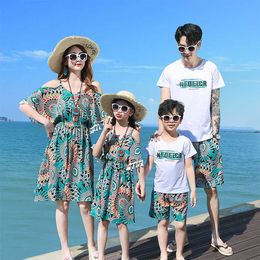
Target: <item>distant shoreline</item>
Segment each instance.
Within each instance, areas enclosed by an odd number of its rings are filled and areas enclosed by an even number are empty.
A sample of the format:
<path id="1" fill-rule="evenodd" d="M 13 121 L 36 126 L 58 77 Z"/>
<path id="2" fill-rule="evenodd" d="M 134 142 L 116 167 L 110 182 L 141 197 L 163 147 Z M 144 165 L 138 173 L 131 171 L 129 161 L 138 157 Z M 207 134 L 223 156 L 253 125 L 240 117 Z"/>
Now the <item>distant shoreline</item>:
<path id="1" fill-rule="evenodd" d="M 249 128 L 241 127 L 223 127 L 219 130 L 227 132 L 245 132 L 260 133 L 260 129 Z M 9 119 L 6 117 L 0 117 L 0 123 L 32 123 L 31 121 L 16 121 Z M 156 125 L 142 124 L 140 125 L 143 127 L 155 128 L 157 127 Z"/>

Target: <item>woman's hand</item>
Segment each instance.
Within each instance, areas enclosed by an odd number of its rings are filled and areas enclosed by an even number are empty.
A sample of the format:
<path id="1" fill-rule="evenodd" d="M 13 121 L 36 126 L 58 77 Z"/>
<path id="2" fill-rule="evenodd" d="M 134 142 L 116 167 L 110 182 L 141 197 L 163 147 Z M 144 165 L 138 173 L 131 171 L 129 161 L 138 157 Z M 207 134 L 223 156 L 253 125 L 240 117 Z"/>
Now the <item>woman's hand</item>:
<path id="1" fill-rule="evenodd" d="M 50 120 L 46 119 L 43 124 L 45 128 L 45 130 L 47 134 L 48 138 L 51 138 L 53 134 L 54 129 L 54 125 L 53 124 Z"/>

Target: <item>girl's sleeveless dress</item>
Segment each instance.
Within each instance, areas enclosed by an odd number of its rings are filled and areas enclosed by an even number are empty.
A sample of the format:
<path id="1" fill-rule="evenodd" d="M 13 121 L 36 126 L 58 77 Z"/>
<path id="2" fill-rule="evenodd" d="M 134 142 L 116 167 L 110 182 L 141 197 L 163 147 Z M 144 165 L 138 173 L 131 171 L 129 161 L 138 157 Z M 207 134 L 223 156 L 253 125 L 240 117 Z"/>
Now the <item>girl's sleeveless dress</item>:
<path id="1" fill-rule="evenodd" d="M 73 112 L 75 109 L 75 103 L 73 99 L 73 94 L 61 85 L 54 88 L 46 87 L 40 88 L 21 103 L 27 103 L 33 107 L 37 112 L 53 122 L 55 127 L 53 134 L 49 141 L 43 157 L 38 176 L 37 183 L 35 190 L 35 201 L 40 201 L 49 200 L 54 201 L 58 200 L 83 202 L 91 202 L 93 199 L 93 165 L 90 135 L 94 131 L 99 129 L 105 115 L 100 108 L 100 93 L 97 93 L 90 89 L 88 91 L 80 93 L 74 95 L 74 99 L 78 101 L 76 110 L 77 112 L 76 118 Z"/>
<path id="2" fill-rule="evenodd" d="M 111 130 L 104 144 L 103 151 L 100 159 L 103 161 L 101 172 L 96 186 L 96 190 L 94 200 L 92 204 L 91 215 L 99 221 L 106 220 L 118 224 L 127 224 L 135 221 L 134 208 L 134 168 L 137 167 L 143 166 L 143 163 L 141 155 L 140 144 L 136 142 L 132 135 L 133 128 L 126 136 L 120 139 Z"/>

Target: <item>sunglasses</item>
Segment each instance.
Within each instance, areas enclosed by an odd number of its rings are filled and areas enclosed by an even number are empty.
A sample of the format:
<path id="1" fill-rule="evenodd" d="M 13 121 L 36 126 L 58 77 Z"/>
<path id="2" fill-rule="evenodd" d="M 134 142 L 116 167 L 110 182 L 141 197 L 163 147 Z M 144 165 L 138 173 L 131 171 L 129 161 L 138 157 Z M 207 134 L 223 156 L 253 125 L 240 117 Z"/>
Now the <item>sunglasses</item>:
<path id="1" fill-rule="evenodd" d="M 71 53 L 65 56 L 65 57 L 70 59 L 72 61 L 76 61 L 79 57 L 82 61 L 86 61 L 87 59 L 87 53 L 82 52 L 80 53 L 75 54 L 77 53 Z"/>
<path id="2" fill-rule="evenodd" d="M 116 103 L 112 103 L 112 110 L 114 111 L 118 111 L 120 108 L 122 112 L 125 113 L 132 108 L 128 107 L 130 106 L 124 105 L 120 105 Z"/>
<path id="3" fill-rule="evenodd" d="M 172 120 L 176 122 L 180 120 L 181 118 L 181 116 L 179 115 L 165 115 L 161 116 L 161 119 L 165 122 L 170 122 L 168 121 Z"/>
<path id="4" fill-rule="evenodd" d="M 177 47 L 180 53 L 184 53 L 186 51 L 193 52 L 195 49 L 198 43 L 194 44 L 196 45 L 192 45 L 185 47 L 187 46 L 182 46 L 178 45 Z"/>

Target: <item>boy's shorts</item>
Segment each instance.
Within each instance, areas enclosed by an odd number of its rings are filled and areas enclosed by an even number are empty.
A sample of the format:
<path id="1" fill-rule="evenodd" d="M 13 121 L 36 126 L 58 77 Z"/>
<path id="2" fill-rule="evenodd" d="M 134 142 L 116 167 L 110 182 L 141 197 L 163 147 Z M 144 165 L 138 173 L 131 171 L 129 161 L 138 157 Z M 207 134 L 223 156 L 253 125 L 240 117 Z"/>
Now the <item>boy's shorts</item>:
<path id="1" fill-rule="evenodd" d="M 211 188 L 215 187 L 224 183 L 222 168 L 222 156 L 220 152 L 218 140 L 214 138 L 200 142 L 194 142 L 193 145 L 198 153 L 194 157 L 194 165 L 196 181 L 196 186 L 202 188 Z"/>
<path id="2" fill-rule="evenodd" d="M 151 201 L 149 215 L 150 217 L 155 218 L 159 220 L 169 220 L 170 216 L 170 211 L 172 208 L 173 218 L 174 220 L 183 222 L 186 218 L 188 205 L 188 192 L 172 194 L 164 193 L 157 192 L 153 190 L 151 194 Z"/>

